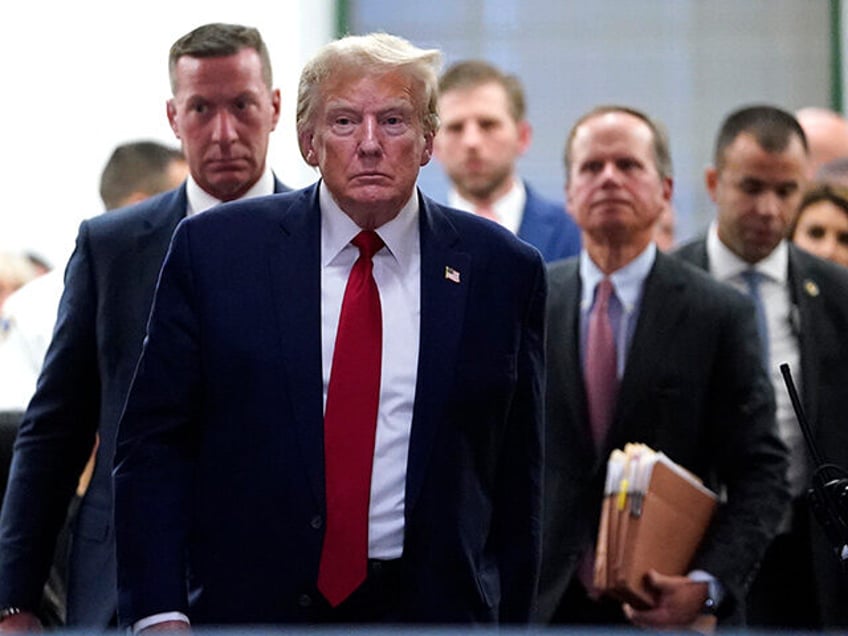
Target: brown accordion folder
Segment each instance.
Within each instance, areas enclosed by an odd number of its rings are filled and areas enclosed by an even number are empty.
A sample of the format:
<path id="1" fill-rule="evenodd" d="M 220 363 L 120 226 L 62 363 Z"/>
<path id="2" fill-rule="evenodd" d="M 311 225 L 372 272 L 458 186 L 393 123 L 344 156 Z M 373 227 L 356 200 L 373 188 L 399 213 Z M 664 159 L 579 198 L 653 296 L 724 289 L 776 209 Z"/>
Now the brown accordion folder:
<path id="1" fill-rule="evenodd" d="M 665 575 L 685 575 L 717 507 L 717 497 L 691 473 L 673 462 L 666 456 L 640 444 L 628 444 L 624 451 L 616 450 L 610 456 L 596 548 L 594 582 L 598 591 L 640 609 L 648 609 L 654 605 L 653 594 L 644 581 L 647 573 L 652 568 Z"/>

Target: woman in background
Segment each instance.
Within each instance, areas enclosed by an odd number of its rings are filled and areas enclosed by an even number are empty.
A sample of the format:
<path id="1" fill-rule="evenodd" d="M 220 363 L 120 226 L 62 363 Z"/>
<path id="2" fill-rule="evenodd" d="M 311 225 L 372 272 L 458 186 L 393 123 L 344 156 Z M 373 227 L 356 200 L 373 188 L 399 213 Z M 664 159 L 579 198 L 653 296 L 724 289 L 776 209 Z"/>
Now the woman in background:
<path id="1" fill-rule="evenodd" d="M 795 221 L 789 232 L 790 239 L 798 246 L 818 256 L 848 267 L 848 188 L 830 184 L 816 184 L 806 193 L 799 206 Z"/>

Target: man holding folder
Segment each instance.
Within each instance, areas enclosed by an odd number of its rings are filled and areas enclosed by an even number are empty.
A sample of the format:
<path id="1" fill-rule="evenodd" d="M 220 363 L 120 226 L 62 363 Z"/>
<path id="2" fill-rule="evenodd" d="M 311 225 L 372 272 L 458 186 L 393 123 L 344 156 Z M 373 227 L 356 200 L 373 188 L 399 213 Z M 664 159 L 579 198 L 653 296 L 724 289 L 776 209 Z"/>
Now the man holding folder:
<path id="1" fill-rule="evenodd" d="M 742 294 L 720 285 L 698 271 L 658 252 L 652 238 L 654 224 L 672 195 L 671 159 L 664 135 L 649 117 L 633 109 L 617 107 L 601 107 L 581 117 L 570 133 L 565 150 L 567 206 L 582 230 L 583 249 L 579 257 L 551 267 L 549 277 L 547 348 L 546 457 L 543 559 L 538 611 L 544 622 L 575 624 L 633 623 L 651 628 L 679 628 L 690 624 L 704 612 L 716 612 L 720 619 L 742 621 L 744 591 L 786 505 L 786 450 L 775 433 L 773 392 L 761 363 L 753 306 Z M 711 489 L 726 493 L 687 574 L 651 572 L 647 581 L 655 593 L 655 607 L 642 611 L 598 598 L 591 579 L 607 459 L 611 450 L 632 442 L 644 442 L 700 477 Z"/>

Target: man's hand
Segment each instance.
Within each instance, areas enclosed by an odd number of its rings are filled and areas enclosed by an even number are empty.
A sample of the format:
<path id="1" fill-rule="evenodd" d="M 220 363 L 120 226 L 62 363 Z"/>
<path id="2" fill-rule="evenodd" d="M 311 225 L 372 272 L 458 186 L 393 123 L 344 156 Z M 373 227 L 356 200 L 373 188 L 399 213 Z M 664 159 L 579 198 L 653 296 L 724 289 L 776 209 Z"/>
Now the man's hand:
<path id="1" fill-rule="evenodd" d="M 39 633 L 43 631 L 42 625 L 37 617 L 33 613 L 26 611 L 22 611 L 21 613 L 10 616 L 0 622 L 0 634 L 14 634 Z"/>
<path id="2" fill-rule="evenodd" d="M 155 624 L 142 630 L 138 633 L 143 634 L 158 632 L 174 632 L 181 631 L 190 632 L 191 628 L 189 624 L 183 621 L 175 620 L 171 620 Z"/>
<path id="3" fill-rule="evenodd" d="M 685 576 L 665 576 L 651 569 L 647 576 L 648 585 L 657 592 L 657 603 L 654 608 L 647 610 L 636 610 L 628 605 L 624 606 L 625 614 L 633 624 L 643 627 L 657 629 L 678 629 L 691 626 L 701 613 L 705 601 L 708 595 L 708 583 L 694 581 Z"/>

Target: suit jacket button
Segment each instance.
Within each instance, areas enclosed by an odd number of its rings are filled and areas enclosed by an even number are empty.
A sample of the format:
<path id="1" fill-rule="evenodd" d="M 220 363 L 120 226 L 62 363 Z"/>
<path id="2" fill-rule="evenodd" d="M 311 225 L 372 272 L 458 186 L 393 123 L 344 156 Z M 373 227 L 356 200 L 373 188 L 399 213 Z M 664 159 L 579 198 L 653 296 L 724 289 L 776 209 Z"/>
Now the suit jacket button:
<path id="1" fill-rule="evenodd" d="M 323 520 L 321 516 L 320 515 L 316 515 L 311 519 L 310 524 L 312 528 L 317 530 L 321 528 L 323 524 Z"/>
<path id="2" fill-rule="evenodd" d="M 303 608 L 307 608 L 311 606 L 313 601 L 310 595 L 306 594 L 301 594 L 298 598 L 297 602 L 299 606 Z"/>

